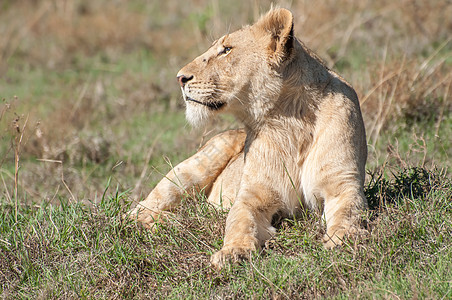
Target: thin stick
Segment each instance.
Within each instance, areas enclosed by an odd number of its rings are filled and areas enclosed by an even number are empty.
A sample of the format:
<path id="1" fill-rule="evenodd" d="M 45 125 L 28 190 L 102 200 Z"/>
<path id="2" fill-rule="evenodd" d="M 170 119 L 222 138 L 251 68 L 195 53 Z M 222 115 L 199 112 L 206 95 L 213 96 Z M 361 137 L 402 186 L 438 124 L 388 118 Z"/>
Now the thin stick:
<path id="1" fill-rule="evenodd" d="M 61 174 L 61 178 L 62 182 L 66 189 L 69 193 L 73 200 L 72 202 L 70 197 L 69 200 L 69 201 L 72 205 L 73 201 L 76 202 L 78 202 L 78 200 L 77 200 L 72 192 L 66 183 L 64 179 L 64 175 L 63 166 L 61 163 L 61 170 L 62 170 Z"/>
<path id="2" fill-rule="evenodd" d="M 15 207 L 15 221 L 17 224 L 18 208 L 18 184 L 19 168 L 20 152 L 20 148 L 22 141 L 25 129 L 28 122 L 29 114 L 28 114 L 21 130 L 19 126 L 20 136 L 18 142 L 16 136 L 15 151 L 15 166 L 14 183 L 14 187 Z"/>

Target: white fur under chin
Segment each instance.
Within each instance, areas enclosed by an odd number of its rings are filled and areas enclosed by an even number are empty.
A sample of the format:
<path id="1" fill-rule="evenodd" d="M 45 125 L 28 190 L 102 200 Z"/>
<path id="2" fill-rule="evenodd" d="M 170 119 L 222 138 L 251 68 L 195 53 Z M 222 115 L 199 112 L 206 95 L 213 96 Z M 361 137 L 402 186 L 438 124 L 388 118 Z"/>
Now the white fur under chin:
<path id="1" fill-rule="evenodd" d="M 209 109 L 197 104 L 187 103 L 186 104 L 186 110 L 185 114 L 187 120 L 193 127 L 198 128 L 204 127 L 209 121 L 213 113 L 209 110 Z"/>

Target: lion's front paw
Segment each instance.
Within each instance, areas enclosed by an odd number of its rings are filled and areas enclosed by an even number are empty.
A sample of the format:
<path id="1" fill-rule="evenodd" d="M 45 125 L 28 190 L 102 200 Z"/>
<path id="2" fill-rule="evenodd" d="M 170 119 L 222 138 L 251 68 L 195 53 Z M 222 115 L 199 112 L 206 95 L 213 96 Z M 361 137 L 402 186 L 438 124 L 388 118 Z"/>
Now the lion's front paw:
<path id="1" fill-rule="evenodd" d="M 225 265 L 238 263 L 246 259 L 250 259 L 252 253 L 256 250 L 255 248 L 241 247 L 222 247 L 224 248 L 212 255 L 211 260 L 211 265 L 220 271 Z"/>
<path id="2" fill-rule="evenodd" d="M 153 211 L 149 209 L 145 208 L 140 205 L 136 205 L 138 206 L 123 216 L 123 218 L 127 218 L 138 221 L 140 223 L 146 228 L 149 229 L 154 229 L 154 225 L 157 223 L 161 223 L 165 221 L 166 217 L 164 213 L 162 212 Z"/>
<path id="3" fill-rule="evenodd" d="M 337 246 L 338 246 L 342 245 L 344 236 L 343 234 L 339 236 L 335 234 L 334 234 L 331 236 L 327 234 L 325 234 L 322 240 L 326 249 L 331 249 Z"/>

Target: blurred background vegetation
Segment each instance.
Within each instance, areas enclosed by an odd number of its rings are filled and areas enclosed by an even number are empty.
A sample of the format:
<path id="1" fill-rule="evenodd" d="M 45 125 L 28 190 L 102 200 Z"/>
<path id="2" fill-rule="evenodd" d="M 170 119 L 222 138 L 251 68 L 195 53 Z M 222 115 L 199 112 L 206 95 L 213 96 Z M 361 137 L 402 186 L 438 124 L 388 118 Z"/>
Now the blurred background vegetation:
<path id="1" fill-rule="evenodd" d="M 175 75 L 180 68 L 208 48 L 212 41 L 227 32 L 254 21 L 271 6 L 271 1 L 242 1 L 196 0 L 192 1 L 158 0 L 1 0 L 0 5 L 0 178 L 0 197 L 12 200 L 16 186 L 20 201 L 48 201 L 57 203 L 62 198 L 78 201 L 96 201 L 102 194 L 109 179 L 122 191 L 129 190 L 133 199 L 143 197 L 169 168 L 167 160 L 175 164 L 194 152 L 205 139 L 219 131 L 240 126 L 233 119 L 226 117 L 216 121 L 204 131 L 197 131 L 190 128 L 184 118 L 184 108 Z M 353 85 L 359 95 L 366 125 L 369 148 L 368 170 L 382 168 L 389 170 L 414 166 L 450 170 L 452 150 L 452 86 L 452 1 L 403 0 L 399 1 L 342 0 L 296 1 L 272 1 L 292 11 L 295 17 L 295 34 Z"/>

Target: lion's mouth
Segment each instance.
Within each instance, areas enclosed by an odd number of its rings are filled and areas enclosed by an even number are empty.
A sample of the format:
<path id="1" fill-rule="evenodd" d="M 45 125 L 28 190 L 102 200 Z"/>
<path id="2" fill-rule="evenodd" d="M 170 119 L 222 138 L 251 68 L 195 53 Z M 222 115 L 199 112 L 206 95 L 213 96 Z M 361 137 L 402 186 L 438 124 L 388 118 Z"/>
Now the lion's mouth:
<path id="1" fill-rule="evenodd" d="M 218 110 L 222 108 L 225 104 L 224 102 L 202 102 L 194 99 L 190 97 L 186 96 L 186 101 L 191 101 L 205 106 L 213 110 Z"/>

